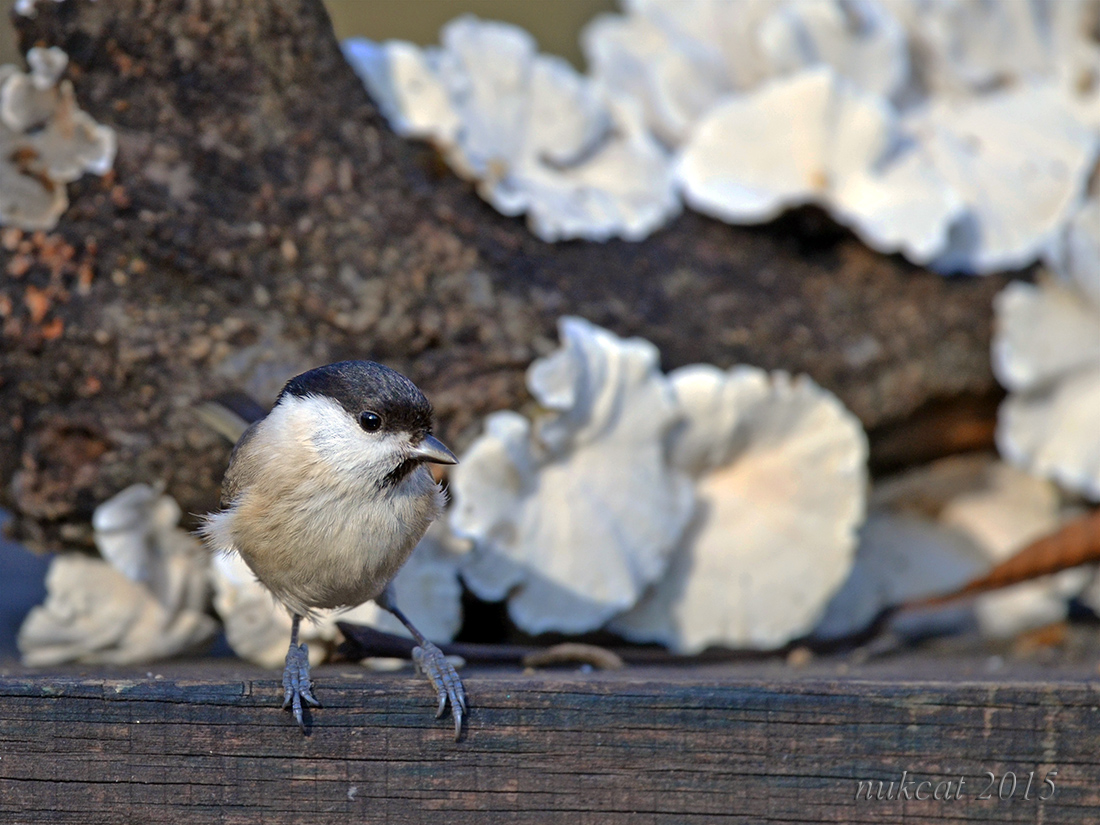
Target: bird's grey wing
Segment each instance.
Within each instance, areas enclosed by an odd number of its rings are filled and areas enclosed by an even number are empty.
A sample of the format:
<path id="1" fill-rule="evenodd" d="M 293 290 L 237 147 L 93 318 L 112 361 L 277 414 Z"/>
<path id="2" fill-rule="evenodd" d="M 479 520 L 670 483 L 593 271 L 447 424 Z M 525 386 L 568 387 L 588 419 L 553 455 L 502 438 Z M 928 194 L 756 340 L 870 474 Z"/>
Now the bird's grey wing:
<path id="1" fill-rule="evenodd" d="M 222 483 L 220 506 L 224 509 L 231 505 L 240 491 L 256 478 L 259 471 L 258 464 L 252 454 L 243 448 L 254 436 L 261 421 L 255 421 L 247 428 L 235 445 L 230 457 L 229 464 Z"/>

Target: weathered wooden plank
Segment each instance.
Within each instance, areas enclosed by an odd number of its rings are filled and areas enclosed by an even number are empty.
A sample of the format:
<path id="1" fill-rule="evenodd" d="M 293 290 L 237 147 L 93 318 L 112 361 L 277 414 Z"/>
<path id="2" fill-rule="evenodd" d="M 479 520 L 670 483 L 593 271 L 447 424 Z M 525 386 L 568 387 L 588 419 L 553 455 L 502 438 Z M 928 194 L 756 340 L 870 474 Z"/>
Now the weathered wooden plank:
<path id="1" fill-rule="evenodd" d="M 995 683 L 804 678 L 795 680 L 719 678 L 705 672 L 664 681 L 655 673 L 589 676 L 467 672 L 473 703 L 466 739 L 455 744 L 448 723 L 432 719 L 430 696 L 419 679 L 327 667 L 319 672 L 318 694 L 325 707 L 313 713 L 310 735 L 304 738 L 279 707 L 279 685 L 270 675 L 248 670 L 249 678 L 117 678 L 19 673 L 0 677 L 0 822 L 68 822 L 136 823 L 343 823 L 355 819 L 391 822 L 576 822 L 580 823 L 787 822 L 908 823 L 928 821 L 1094 823 L 1100 810 L 1100 693 L 1087 681 Z M 988 771 L 1001 782 L 983 799 Z M 874 798 L 856 801 L 860 781 Z"/>

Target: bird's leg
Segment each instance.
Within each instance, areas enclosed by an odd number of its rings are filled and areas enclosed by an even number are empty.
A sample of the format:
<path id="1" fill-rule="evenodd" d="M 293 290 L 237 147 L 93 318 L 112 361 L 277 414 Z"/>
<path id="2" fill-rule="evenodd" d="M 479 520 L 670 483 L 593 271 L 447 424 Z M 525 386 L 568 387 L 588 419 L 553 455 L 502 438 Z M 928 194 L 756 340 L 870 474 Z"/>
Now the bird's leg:
<path id="1" fill-rule="evenodd" d="M 283 708 L 291 707 L 295 718 L 300 728 L 304 731 L 302 699 L 314 706 L 320 705 L 311 692 L 310 668 L 307 645 L 298 643 L 299 628 L 302 617 L 297 614 L 292 614 L 292 622 L 290 646 L 286 657 L 283 678 L 283 685 L 285 692 Z"/>
<path id="2" fill-rule="evenodd" d="M 455 736 L 456 742 L 461 736 L 463 718 L 467 710 L 466 696 L 463 685 L 456 671 L 438 647 L 428 640 L 423 635 L 395 605 L 389 586 L 375 600 L 378 605 L 392 614 L 405 626 L 417 642 L 418 646 L 413 649 L 412 656 L 419 670 L 427 676 L 437 694 L 438 700 L 437 718 L 442 716 L 449 701 L 455 724 Z"/>

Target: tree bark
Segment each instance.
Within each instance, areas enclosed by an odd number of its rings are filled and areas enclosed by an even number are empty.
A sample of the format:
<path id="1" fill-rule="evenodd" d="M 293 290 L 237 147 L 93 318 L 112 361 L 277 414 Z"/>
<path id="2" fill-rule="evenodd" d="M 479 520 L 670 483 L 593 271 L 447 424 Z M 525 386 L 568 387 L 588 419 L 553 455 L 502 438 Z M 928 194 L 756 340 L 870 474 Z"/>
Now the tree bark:
<path id="1" fill-rule="evenodd" d="M 133 481 L 163 482 L 189 514 L 212 508 L 229 450 L 193 414 L 196 400 L 235 386 L 270 402 L 284 379 L 309 366 L 353 356 L 381 360 L 408 374 L 430 395 L 444 439 L 461 450 L 487 412 L 526 404 L 524 372 L 531 359 L 555 346 L 557 317 L 577 313 L 622 335 L 642 335 L 660 346 L 665 369 L 695 362 L 744 363 L 808 374 L 838 395 L 870 428 L 901 420 L 929 400 L 993 391 L 989 365 L 990 303 L 1004 278 L 947 279 L 868 249 L 815 210 L 804 210 L 763 228 L 735 228 L 689 213 L 644 242 L 544 244 L 518 220 L 499 216 L 447 169 L 431 147 L 403 141 L 390 132 L 341 53 L 320 0 L 175 0 L 74 0 L 39 4 L 35 19 L 17 18 L 21 46 L 58 45 L 70 55 L 69 72 L 81 107 L 119 133 L 115 171 L 105 179 L 87 177 L 71 187 L 72 205 L 54 234 L 22 237 L 6 230 L 0 252 L 3 356 L 0 365 L 0 425 L 12 431 L 0 456 L 4 506 L 16 510 L 21 537 L 36 544 L 86 540 L 93 506 Z"/>

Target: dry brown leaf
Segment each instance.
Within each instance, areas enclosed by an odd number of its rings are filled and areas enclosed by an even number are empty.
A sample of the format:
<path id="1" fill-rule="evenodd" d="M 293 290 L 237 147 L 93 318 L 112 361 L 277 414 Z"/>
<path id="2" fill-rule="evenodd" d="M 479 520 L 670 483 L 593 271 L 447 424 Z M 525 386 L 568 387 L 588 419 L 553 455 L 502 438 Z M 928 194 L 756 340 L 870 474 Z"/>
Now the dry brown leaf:
<path id="1" fill-rule="evenodd" d="M 924 600 L 907 603 L 906 607 L 935 605 L 972 595 L 1002 588 L 1086 564 L 1100 562 L 1100 508 L 1072 520 L 1053 533 L 1030 543 L 1014 555 L 996 566 L 984 576 L 973 580 L 952 593 Z"/>

